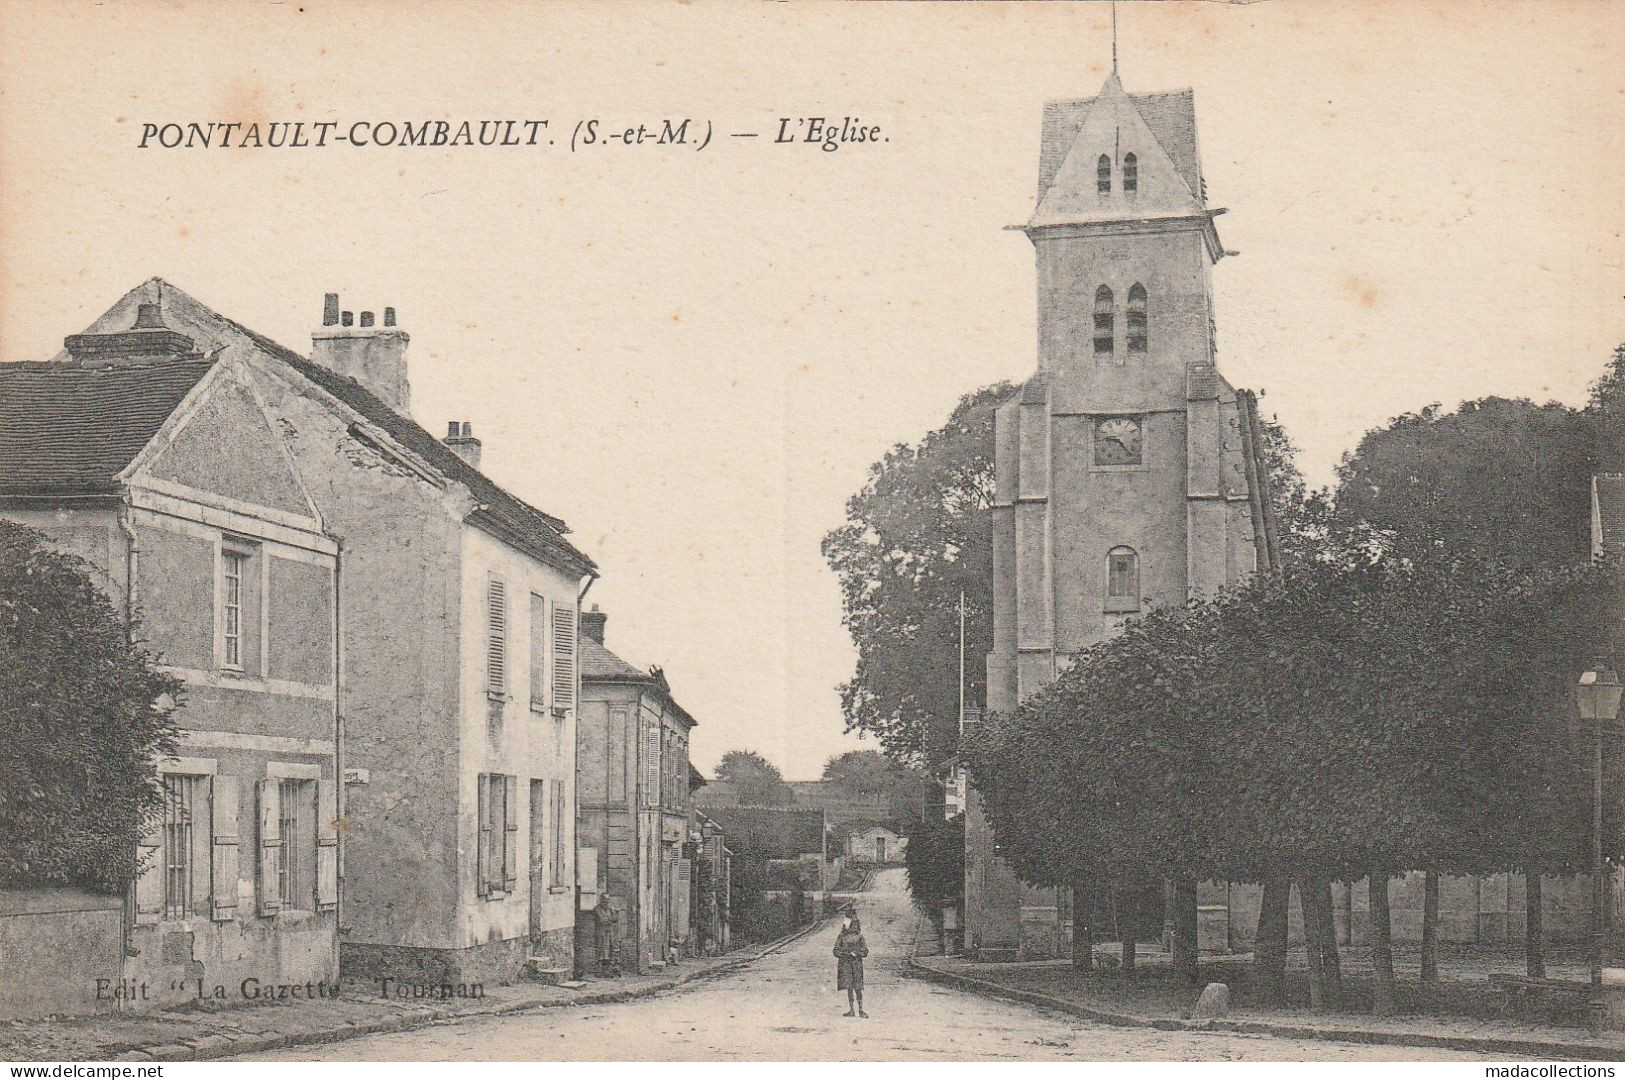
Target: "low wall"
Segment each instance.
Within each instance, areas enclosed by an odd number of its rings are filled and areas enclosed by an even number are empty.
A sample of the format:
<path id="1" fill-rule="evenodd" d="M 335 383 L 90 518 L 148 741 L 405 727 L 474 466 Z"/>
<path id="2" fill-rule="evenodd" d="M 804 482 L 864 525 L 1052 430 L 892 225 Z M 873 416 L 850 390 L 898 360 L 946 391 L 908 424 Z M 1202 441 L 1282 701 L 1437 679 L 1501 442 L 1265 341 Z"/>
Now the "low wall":
<path id="1" fill-rule="evenodd" d="M 121 982 L 123 901 L 119 898 L 66 887 L 0 891 L 0 1008 L 0 1019 L 21 1019 L 57 1014 L 81 1014 L 114 1011 L 132 990 Z"/>

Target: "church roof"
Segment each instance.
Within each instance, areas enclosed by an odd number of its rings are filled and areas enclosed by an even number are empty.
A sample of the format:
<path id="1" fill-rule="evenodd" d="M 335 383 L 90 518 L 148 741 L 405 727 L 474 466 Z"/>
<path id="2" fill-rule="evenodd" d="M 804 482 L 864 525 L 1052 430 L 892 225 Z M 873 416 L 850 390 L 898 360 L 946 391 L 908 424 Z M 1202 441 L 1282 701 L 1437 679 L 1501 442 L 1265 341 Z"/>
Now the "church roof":
<path id="1" fill-rule="evenodd" d="M 1196 137 L 1193 90 L 1188 88 L 1169 92 L 1126 95 L 1193 191 L 1200 194 L 1202 185 Z M 1048 102 L 1044 106 L 1037 196 L 1042 199 L 1081 130 L 1090 109 L 1098 97 Z"/>
<path id="2" fill-rule="evenodd" d="M 1040 196 L 1028 228 L 1068 225 L 1115 224 L 1125 222 L 1187 221 L 1206 212 L 1196 148 L 1193 99 L 1189 91 L 1156 95 L 1128 95 L 1114 71 L 1095 98 L 1050 104 L 1045 113 L 1040 165 Z M 1219 252 L 1216 234 L 1208 238 L 1217 258 Z"/>

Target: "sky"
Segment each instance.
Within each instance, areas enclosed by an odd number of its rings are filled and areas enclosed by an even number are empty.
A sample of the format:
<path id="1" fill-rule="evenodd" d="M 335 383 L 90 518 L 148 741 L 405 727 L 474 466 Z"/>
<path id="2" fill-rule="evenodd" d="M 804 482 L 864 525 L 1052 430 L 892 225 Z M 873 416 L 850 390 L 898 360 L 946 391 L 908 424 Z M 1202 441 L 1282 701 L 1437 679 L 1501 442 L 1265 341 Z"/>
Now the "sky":
<path id="1" fill-rule="evenodd" d="M 886 448 L 939 427 L 963 393 L 1035 370 L 1033 252 L 1016 226 L 1032 214 L 1043 102 L 1096 94 L 1111 65 L 1107 5 L 680 4 L 41 2 L 0 0 L 0 360 L 44 359 L 136 283 L 160 275 L 224 314 L 304 352 L 329 290 L 355 310 L 394 306 L 411 337 L 412 414 L 430 431 L 467 419 L 484 442 L 484 471 L 522 497 L 564 519 L 604 572 L 589 598 L 608 612 L 608 645 L 636 665 L 660 664 L 698 725 L 692 754 L 703 770 L 731 748 L 757 749 L 794 778 L 817 777 L 827 756 L 868 744 L 845 734 L 836 687 L 854 665 L 836 586 L 818 547 Z M 1276 0 L 1255 4 L 1120 3 L 1120 78 L 1131 93 L 1194 87 L 1204 175 L 1226 247 L 1241 253 L 1214 268 L 1221 370 L 1286 424 L 1312 480 L 1322 483 L 1363 432 L 1406 410 L 1493 394 L 1578 403 L 1625 332 L 1625 6 L 1598 2 L 1477 4 Z M 545 119 L 554 147 L 141 150 L 144 123 Z M 713 146 L 566 145 L 578 121 L 616 130 L 687 117 L 714 125 Z M 883 139 L 825 150 L 773 141 L 780 117 L 857 117 Z"/>

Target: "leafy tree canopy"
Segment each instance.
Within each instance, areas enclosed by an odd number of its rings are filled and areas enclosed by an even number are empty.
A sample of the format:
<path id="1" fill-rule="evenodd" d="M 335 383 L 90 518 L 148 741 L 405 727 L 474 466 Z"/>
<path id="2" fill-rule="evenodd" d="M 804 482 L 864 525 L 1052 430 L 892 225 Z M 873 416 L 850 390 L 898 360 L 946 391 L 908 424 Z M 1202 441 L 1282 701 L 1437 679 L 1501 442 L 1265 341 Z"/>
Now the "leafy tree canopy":
<path id="1" fill-rule="evenodd" d="M 822 553 L 841 581 L 845 622 L 859 653 L 854 677 L 840 687 L 848 730 L 875 736 L 889 757 L 925 764 L 951 753 L 957 731 L 960 597 L 963 592 L 967 614 L 965 641 L 967 702 L 984 700 L 984 659 L 991 647 L 991 508 L 994 490 L 993 445 L 995 408 L 1015 391 L 1003 382 L 964 396 L 946 423 L 913 445 L 897 444 L 871 470 L 863 489 L 848 501 L 846 523 L 825 536 Z"/>
<path id="2" fill-rule="evenodd" d="M 132 640 L 131 629 L 94 583 L 83 562 L 50 549 L 38 532 L 0 519 L 0 699 L 5 736 L 0 765 L 0 886 L 65 885 L 118 893 L 134 878 L 139 829 L 161 811 L 161 797 L 154 760 L 175 753 L 175 732 L 168 713 L 182 691 L 180 681 L 155 669 L 154 658 Z"/>
<path id="3" fill-rule="evenodd" d="M 793 791 L 784 781 L 780 770 L 759 753 L 748 750 L 735 750 L 724 753 L 715 771 L 716 778 L 735 787 L 742 805 L 777 806 L 789 805 L 794 801 Z"/>

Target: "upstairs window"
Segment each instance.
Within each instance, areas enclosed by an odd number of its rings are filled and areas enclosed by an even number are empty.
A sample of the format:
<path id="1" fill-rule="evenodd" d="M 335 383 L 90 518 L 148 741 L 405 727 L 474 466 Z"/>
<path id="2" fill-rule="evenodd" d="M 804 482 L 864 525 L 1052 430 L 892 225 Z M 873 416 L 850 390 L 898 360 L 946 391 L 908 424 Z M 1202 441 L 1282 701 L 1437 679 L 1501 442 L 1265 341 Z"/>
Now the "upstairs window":
<path id="1" fill-rule="evenodd" d="M 1109 287 L 1102 285 L 1097 290 L 1095 296 L 1093 319 L 1093 352 L 1098 357 L 1110 357 L 1114 351 L 1114 295 Z"/>
<path id="2" fill-rule="evenodd" d="M 1130 289 L 1128 295 L 1126 318 L 1126 341 L 1127 351 L 1132 354 L 1145 354 L 1148 350 L 1147 293 L 1141 284 L 1135 283 Z"/>
<path id="3" fill-rule="evenodd" d="M 244 586 L 249 564 L 249 556 L 241 552 L 228 550 L 223 553 L 222 615 L 224 652 L 223 663 L 225 667 L 240 671 L 243 667 L 243 616 Z"/>
<path id="4" fill-rule="evenodd" d="M 1123 164 L 1122 189 L 1125 194 L 1133 194 L 1137 192 L 1137 159 L 1135 154 L 1131 152 L 1124 157 Z"/>
<path id="5" fill-rule="evenodd" d="M 492 577 L 488 582 L 487 694 L 498 696 L 505 695 L 507 688 L 507 614 L 505 581 Z"/>
<path id="6" fill-rule="evenodd" d="M 1139 609 L 1138 557 L 1134 549 L 1124 546 L 1112 548 L 1108 554 L 1106 611 L 1130 611 Z"/>
<path id="7" fill-rule="evenodd" d="M 1110 194 L 1112 187 L 1112 163 L 1109 156 L 1102 154 L 1099 158 L 1097 164 L 1097 189 L 1100 194 Z"/>

